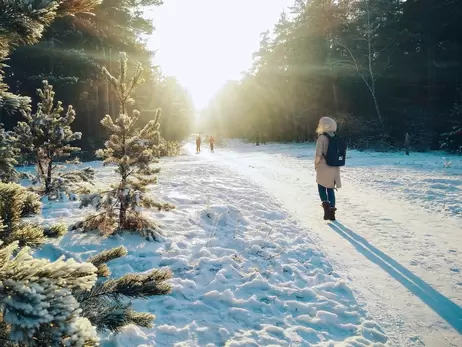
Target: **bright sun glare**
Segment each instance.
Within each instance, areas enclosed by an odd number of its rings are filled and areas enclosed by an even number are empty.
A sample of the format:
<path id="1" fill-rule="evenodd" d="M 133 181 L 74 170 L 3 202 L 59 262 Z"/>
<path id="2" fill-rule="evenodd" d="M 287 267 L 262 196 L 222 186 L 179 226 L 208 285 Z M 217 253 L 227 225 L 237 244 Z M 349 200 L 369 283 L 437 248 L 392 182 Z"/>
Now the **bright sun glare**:
<path id="1" fill-rule="evenodd" d="M 156 8 L 152 15 L 156 28 L 154 35 L 149 40 L 149 48 L 158 50 L 155 59 L 155 63 L 160 65 L 164 73 L 176 77 L 192 96 L 196 109 L 200 110 L 206 106 L 211 98 L 228 80 L 239 79 L 242 72 L 248 69 L 252 62 L 252 53 L 258 49 L 261 33 L 273 27 L 283 9 L 292 4 L 293 0 L 167 0 L 160 8 Z"/>

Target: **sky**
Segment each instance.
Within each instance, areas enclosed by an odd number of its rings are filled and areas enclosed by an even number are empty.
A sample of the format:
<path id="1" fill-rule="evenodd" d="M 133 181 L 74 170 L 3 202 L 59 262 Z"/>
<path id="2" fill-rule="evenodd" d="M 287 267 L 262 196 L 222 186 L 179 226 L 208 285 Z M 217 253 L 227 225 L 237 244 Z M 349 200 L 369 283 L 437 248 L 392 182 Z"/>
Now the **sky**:
<path id="1" fill-rule="evenodd" d="M 260 33 L 273 28 L 283 10 L 293 4 L 293 0 L 164 0 L 164 5 L 154 9 L 150 16 L 154 18 L 156 30 L 148 42 L 149 48 L 157 50 L 154 62 L 159 65 L 164 73 L 176 77 L 192 96 L 195 106 L 199 110 L 207 106 L 208 102 L 219 89 L 229 80 L 236 80 L 241 77 L 241 73 L 251 67 L 252 61 L 252 53 L 258 49 L 260 40 Z"/>

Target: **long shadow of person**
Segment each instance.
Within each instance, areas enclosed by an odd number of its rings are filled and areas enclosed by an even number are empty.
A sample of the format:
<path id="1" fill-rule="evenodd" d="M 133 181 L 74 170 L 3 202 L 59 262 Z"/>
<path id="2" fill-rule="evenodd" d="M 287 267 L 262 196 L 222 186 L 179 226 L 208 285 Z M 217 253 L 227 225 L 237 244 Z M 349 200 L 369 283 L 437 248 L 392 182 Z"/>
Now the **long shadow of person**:
<path id="1" fill-rule="evenodd" d="M 395 279 L 408 289 L 408 290 L 419 298 L 442 318 L 447 322 L 462 335 L 462 308 L 433 288 L 428 284 L 396 261 L 378 249 L 373 246 L 365 239 L 344 226 L 337 221 L 329 224 L 332 229 L 347 240 L 362 254 L 368 259 L 379 266 Z"/>

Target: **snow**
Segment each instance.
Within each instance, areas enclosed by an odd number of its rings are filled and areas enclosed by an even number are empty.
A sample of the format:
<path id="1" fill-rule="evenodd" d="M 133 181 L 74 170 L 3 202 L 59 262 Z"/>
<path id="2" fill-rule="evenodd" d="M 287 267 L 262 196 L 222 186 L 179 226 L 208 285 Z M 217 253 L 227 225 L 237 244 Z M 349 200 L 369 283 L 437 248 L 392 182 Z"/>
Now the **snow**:
<path id="1" fill-rule="evenodd" d="M 196 156 L 193 142 L 185 145 L 185 155 L 163 160 L 159 183 L 151 188 L 156 199 L 176 204 L 176 209 L 170 212 L 149 212 L 162 226 L 167 239 L 160 243 L 146 241 L 138 235 L 125 234 L 104 239 L 95 234 L 72 232 L 36 251 L 38 256 L 56 259 L 62 255 L 83 260 L 102 250 L 122 244 L 128 249 L 128 255 L 109 264 L 114 277 L 164 266 L 171 268 L 174 274 L 172 294 L 134 302 L 135 309 L 156 314 L 154 329 L 127 328 L 119 335 L 105 334 L 102 339 L 104 346 L 379 346 L 461 346 L 462 288 L 461 262 L 462 242 L 462 204 L 460 200 L 462 164 L 460 158 L 439 154 L 387 154 L 350 152 L 343 178 L 344 186 L 338 193 L 338 223 L 322 222 L 322 211 L 315 189 L 312 145 L 274 145 L 258 146 L 231 141 L 226 148 L 217 148 L 213 154 L 206 149 Z M 83 218 L 91 210 L 78 208 L 78 201 L 46 202 L 42 215 L 37 220 L 44 223 L 63 221 L 71 223 Z M 89 164 L 97 170 L 97 185 L 104 186 L 114 180 L 113 169 L 96 162 Z"/>
<path id="2" fill-rule="evenodd" d="M 257 146 L 232 142 L 224 149 L 217 149 L 213 155 L 205 151 L 201 155 L 204 160 L 222 163 L 262 186 L 289 211 L 310 234 L 316 243 L 323 246 L 324 253 L 331 262 L 336 272 L 347 280 L 360 304 L 365 304 L 367 310 L 382 326 L 390 339 L 389 343 L 398 346 L 462 346 L 462 256 L 462 204 L 460 192 L 462 188 L 462 158 L 441 153 L 413 153 L 408 157 L 400 153 L 377 153 L 350 151 L 346 169 L 342 169 L 344 187 L 338 191 L 338 222 L 327 224 L 319 218 L 322 214 L 316 190 L 313 162 L 314 145 L 275 145 Z M 444 164 L 448 161 L 452 163 L 450 167 Z M 192 145 L 187 149 L 192 152 Z"/>

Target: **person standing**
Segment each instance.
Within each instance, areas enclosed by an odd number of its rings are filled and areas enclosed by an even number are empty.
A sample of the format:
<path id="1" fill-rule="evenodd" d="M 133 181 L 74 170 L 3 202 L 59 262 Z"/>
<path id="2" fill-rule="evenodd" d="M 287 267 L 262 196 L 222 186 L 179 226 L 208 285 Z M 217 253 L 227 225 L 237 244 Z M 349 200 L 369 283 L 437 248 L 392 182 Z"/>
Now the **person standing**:
<path id="1" fill-rule="evenodd" d="M 210 136 L 209 139 L 210 148 L 211 152 L 214 152 L 214 146 L 215 140 L 213 136 Z"/>
<path id="2" fill-rule="evenodd" d="M 324 220 L 335 220 L 336 204 L 336 198 L 334 189 L 341 188 L 340 166 L 345 165 L 346 149 L 346 144 L 344 140 L 335 134 L 337 130 L 337 124 L 332 118 L 326 117 L 322 117 L 319 122 L 316 132 L 318 136 L 316 146 L 315 159 L 314 163 L 316 172 L 316 180 L 318 187 L 319 196 L 321 200 L 324 211 Z"/>
<path id="3" fill-rule="evenodd" d="M 201 138 L 199 134 L 196 138 L 196 153 L 200 153 L 201 147 L 200 149 L 201 145 Z"/>

